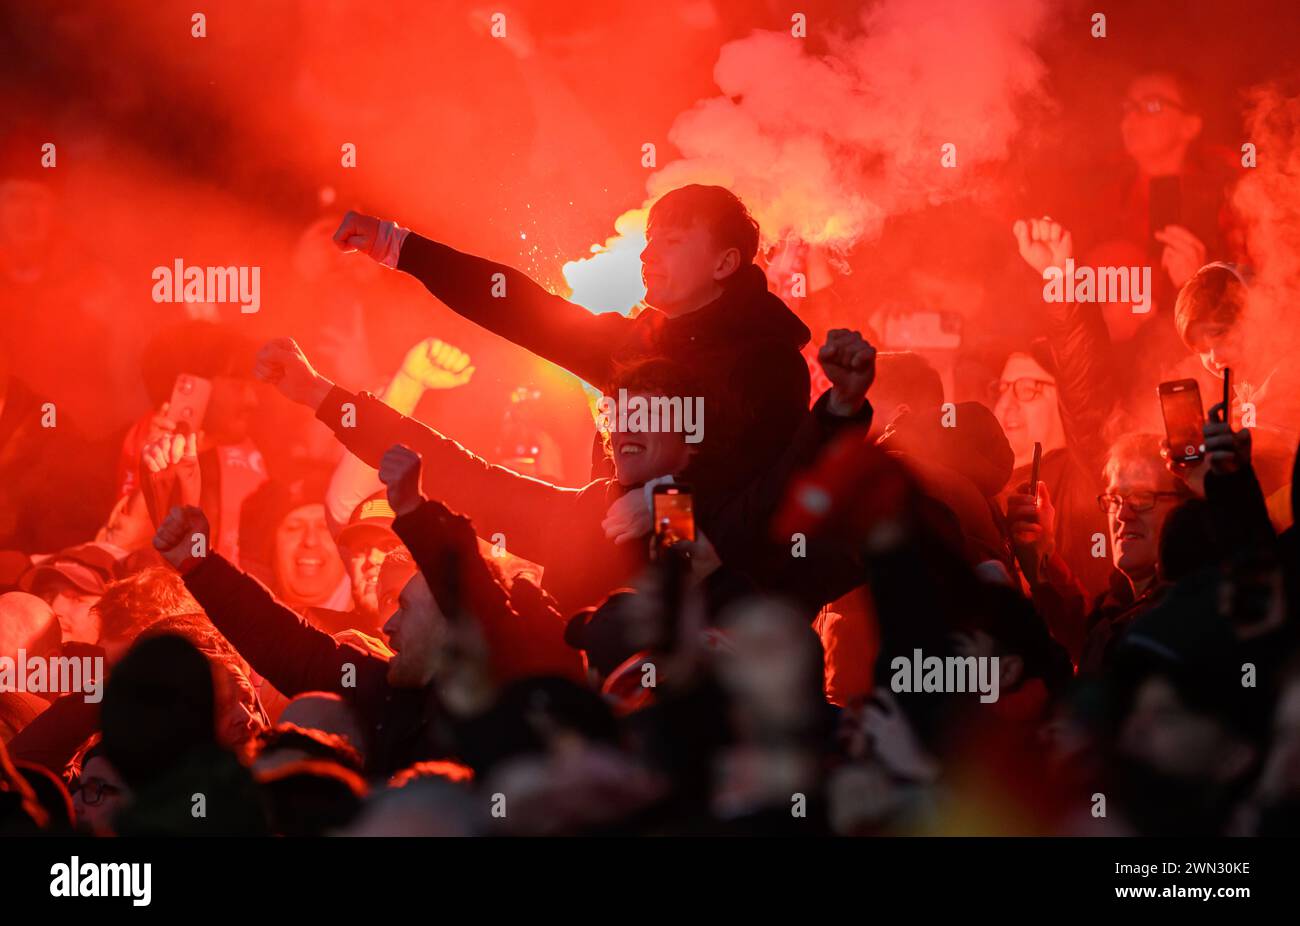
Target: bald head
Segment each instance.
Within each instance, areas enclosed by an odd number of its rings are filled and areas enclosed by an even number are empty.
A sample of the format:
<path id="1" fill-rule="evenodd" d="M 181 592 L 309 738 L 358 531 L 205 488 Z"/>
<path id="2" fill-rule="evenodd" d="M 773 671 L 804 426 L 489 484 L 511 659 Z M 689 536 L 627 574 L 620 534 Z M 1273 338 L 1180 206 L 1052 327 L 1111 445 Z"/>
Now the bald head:
<path id="1" fill-rule="evenodd" d="M 62 644 L 61 633 L 57 617 L 49 605 L 37 596 L 22 591 L 14 591 L 0 595 L 0 657 L 16 658 L 19 650 L 23 648 L 29 656 L 42 657 L 57 654 Z"/>

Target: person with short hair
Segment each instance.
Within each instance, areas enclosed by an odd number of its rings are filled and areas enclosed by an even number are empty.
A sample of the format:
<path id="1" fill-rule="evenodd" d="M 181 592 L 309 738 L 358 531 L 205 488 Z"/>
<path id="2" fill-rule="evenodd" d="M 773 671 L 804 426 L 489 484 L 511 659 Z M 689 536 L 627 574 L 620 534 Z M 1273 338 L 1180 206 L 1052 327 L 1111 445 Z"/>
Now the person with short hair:
<path id="1" fill-rule="evenodd" d="M 738 196 L 722 187 L 691 184 L 662 195 L 650 208 L 641 264 L 648 308 L 631 318 L 612 312 L 595 314 L 548 291 L 512 267 L 460 252 L 387 221 L 349 211 L 333 238 L 341 250 L 362 252 L 384 265 L 411 274 L 451 310 L 599 387 L 612 381 L 615 366 L 650 356 L 664 356 L 689 372 L 692 394 L 702 396 L 708 422 L 705 440 L 683 478 L 696 487 L 698 516 L 709 533 L 711 515 L 778 459 L 803 419 L 809 403 L 810 373 L 801 351 L 812 335 L 802 321 L 769 289 L 763 270 L 754 263 L 759 243 L 759 227 Z"/>

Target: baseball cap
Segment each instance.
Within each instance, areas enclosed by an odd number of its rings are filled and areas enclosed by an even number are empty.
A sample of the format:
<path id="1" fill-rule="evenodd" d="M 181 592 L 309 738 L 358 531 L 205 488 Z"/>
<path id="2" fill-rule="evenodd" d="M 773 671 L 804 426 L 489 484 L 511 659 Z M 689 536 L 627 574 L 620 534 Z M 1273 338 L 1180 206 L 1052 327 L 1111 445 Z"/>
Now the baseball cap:
<path id="1" fill-rule="evenodd" d="M 367 532 L 373 537 L 375 531 L 382 532 L 382 539 L 391 539 L 394 543 L 399 541 L 391 526 L 397 516 L 387 501 L 386 490 L 381 490 L 364 499 L 353 511 L 337 538 L 337 543 L 350 546 L 360 546 Z"/>
<path id="2" fill-rule="evenodd" d="M 55 577 L 64 579 L 83 592 L 101 595 L 117 577 L 118 557 L 105 545 L 91 542 L 78 545 L 59 552 L 35 565 L 24 574 L 19 582 L 19 589 L 29 592 L 45 579 Z"/>

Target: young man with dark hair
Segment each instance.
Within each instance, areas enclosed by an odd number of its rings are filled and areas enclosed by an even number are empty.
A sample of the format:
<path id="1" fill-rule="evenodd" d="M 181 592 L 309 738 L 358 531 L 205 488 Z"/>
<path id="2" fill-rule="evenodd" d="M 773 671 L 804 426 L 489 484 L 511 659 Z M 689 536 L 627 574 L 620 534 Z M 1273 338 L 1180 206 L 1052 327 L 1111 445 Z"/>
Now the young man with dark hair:
<path id="1" fill-rule="evenodd" d="M 695 396 L 702 396 L 709 429 L 684 477 L 695 487 L 698 515 L 707 531 L 714 512 L 777 459 L 800 424 L 808 407 L 811 376 L 800 352 L 810 338 L 809 330 L 768 288 L 764 273 L 754 262 L 759 238 L 757 225 L 737 196 L 718 186 L 690 185 L 665 194 L 650 208 L 642 271 L 648 308 L 632 319 L 616 313 L 594 314 L 546 290 L 514 268 L 462 253 L 389 222 L 349 212 L 333 238 L 341 250 L 363 252 L 385 265 L 412 274 L 452 310 L 598 386 L 610 382 L 616 365 L 650 356 L 664 356 L 689 371 Z"/>

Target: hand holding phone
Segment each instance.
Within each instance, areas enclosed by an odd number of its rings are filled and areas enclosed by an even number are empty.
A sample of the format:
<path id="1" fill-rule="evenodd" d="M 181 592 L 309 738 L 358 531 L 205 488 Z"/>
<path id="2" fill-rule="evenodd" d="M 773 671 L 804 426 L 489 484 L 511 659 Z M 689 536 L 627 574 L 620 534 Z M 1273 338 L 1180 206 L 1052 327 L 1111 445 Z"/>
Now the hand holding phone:
<path id="1" fill-rule="evenodd" d="M 693 541 L 697 538 L 693 509 L 693 498 L 690 486 L 679 484 L 661 484 L 654 487 L 653 494 L 652 514 L 654 525 L 655 549 L 665 548 L 679 541 Z"/>
<path id="2" fill-rule="evenodd" d="M 1031 473 L 1031 478 L 1029 484 L 1029 494 L 1035 498 L 1035 505 L 1037 505 L 1037 499 L 1039 492 L 1040 475 L 1042 454 L 1042 443 L 1035 440 L 1034 445 Z"/>
<path id="3" fill-rule="evenodd" d="M 1159 388 L 1159 398 L 1166 429 L 1169 457 L 1175 463 L 1192 463 L 1200 461 L 1203 456 L 1203 433 L 1205 418 L 1198 385 L 1194 378 L 1160 383 Z"/>

